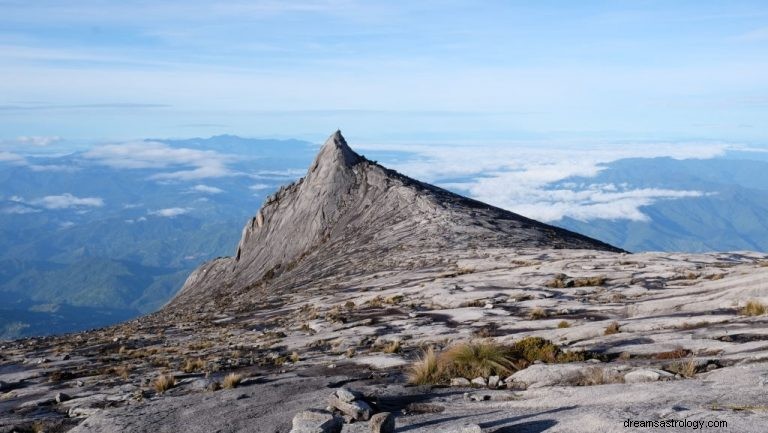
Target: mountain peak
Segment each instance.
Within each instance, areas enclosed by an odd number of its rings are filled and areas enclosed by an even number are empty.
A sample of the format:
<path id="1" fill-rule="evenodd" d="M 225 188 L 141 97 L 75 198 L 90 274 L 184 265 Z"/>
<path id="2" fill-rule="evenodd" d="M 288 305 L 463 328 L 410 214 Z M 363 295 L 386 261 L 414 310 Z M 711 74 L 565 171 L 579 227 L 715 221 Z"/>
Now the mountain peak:
<path id="1" fill-rule="evenodd" d="M 323 166 L 328 167 L 351 167 L 365 159 L 353 151 L 348 145 L 340 130 L 338 130 L 330 135 L 321 148 L 310 169 L 310 173 L 315 171 Z"/>
<path id="2" fill-rule="evenodd" d="M 555 248 L 621 251 L 611 246 L 579 234 L 538 222 L 496 207 L 454 194 L 441 188 L 423 183 L 368 161 L 350 148 L 339 130 L 327 139 L 304 178 L 281 189 L 268 198 L 260 210 L 246 225 L 234 257 L 217 259 L 204 265 L 190 275 L 183 289 L 172 302 L 171 306 L 200 305 L 212 297 L 226 303 L 252 296 L 258 288 L 268 286 L 273 293 L 291 289 L 300 282 L 315 281 L 335 275 L 353 275 L 361 270 L 386 272 L 411 265 L 414 257 L 440 260 L 440 251 L 486 248 Z"/>

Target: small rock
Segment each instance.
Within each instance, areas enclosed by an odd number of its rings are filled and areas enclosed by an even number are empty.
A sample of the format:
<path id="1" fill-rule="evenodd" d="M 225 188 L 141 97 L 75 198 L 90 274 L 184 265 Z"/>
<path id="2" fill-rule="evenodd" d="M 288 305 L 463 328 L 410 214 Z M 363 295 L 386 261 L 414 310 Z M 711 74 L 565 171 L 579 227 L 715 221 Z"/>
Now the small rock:
<path id="1" fill-rule="evenodd" d="M 471 382 L 472 385 L 483 387 L 486 387 L 487 385 L 486 379 L 482 377 L 478 377 L 474 379 Z"/>
<path id="2" fill-rule="evenodd" d="M 80 380 L 79 379 L 76 383 L 76 386 L 79 387 L 83 387 L 85 385 L 84 381 Z"/>
<path id="3" fill-rule="evenodd" d="M 97 408 L 89 407 L 72 407 L 68 412 L 68 416 L 71 418 L 85 417 L 89 417 L 94 415 L 102 410 Z"/>
<path id="4" fill-rule="evenodd" d="M 454 378 L 450 380 L 450 385 L 456 387 L 467 387 L 471 386 L 471 382 L 467 379 L 465 378 Z"/>
<path id="5" fill-rule="evenodd" d="M 625 383 L 633 383 L 652 382 L 662 380 L 668 380 L 673 379 L 674 375 L 665 371 L 661 370 L 651 369 L 643 369 L 637 370 L 624 374 L 624 379 Z"/>
<path id="6" fill-rule="evenodd" d="M 330 413 L 322 410 L 317 410 L 312 409 L 302 411 L 296 414 L 292 421 L 292 429 L 289 433 L 340 433 L 343 426 L 342 419 L 334 416 Z"/>
<path id="7" fill-rule="evenodd" d="M 71 397 L 64 393 L 60 392 L 55 395 L 54 399 L 56 402 L 57 403 L 61 403 L 66 401 L 71 400 Z"/>
<path id="8" fill-rule="evenodd" d="M 355 420 L 369 420 L 374 410 L 365 402 L 360 400 L 351 402 L 347 402 L 343 401 L 334 395 L 331 395 L 328 402 L 330 406 Z"/>
<path id="9" fill-rule="evenodd" d="M 362 398 L 362 394 L 358 392 L 346 389 L 347 388 L 340 388 L 335 391 L 335 396 L 339 398 L 342 401 L 349 403 Z"/>
<path id="10" fill-rule="evenodd" d="M 470 425 L 450 426 L 443 433 L 482 433 L 482 430 L 480 426 L 476 424 L 468 424 Z"/>
<path id="11" fill-rule="evenodd" d="M 488 387 L 494 389 L 498 387 L 499 386 L 500 378 L 500 377 L 495 375 L 493 376 L 489 376 L 488 381 Z"/>
<path id="12" fill-rule="evenodd" d="M 394 433 L 395 429 L 395 418 L 391 413 L 387 412 L 382 412 L 372 416 L 369 423 L 371 433 Z"/>
<path id="13" fill-rule="evenodd" d="M 592 358 L 587 360 L 584 362 L 596 364 L 603 362 L 601 360 L 594 358 Z"/>

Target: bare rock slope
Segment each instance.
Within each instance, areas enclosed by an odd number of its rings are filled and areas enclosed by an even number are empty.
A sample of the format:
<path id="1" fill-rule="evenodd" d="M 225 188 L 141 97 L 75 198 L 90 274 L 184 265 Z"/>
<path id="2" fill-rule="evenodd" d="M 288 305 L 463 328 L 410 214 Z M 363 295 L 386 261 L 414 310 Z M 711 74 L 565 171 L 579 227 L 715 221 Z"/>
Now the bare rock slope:
<path id="1" fill-rule="evenodd" d="M 245 227 L 234 257 L 220 258 L 205 264 L 191 275 L 181 291 L 171 304 L 172 308 L 211 303 L 213 299 L 234 301 L 240 296 L 247 295 L 260 281 L 273 280 L 290 270 L 290 283 L 354 270 L 331 259 L 341 257 L 359 271 L 361 266 L 367 266 L 366 273 L 399 265 L 391 261 L 390 251 L 436 251 L 494 247 L 513 248 L 591 249 L 615 252 L 619 249 L 579 234 L 544 224 L 409 178 L 366 159 L 351 150 L 338 130 L 328 138 L 304 178 L 283 188 L 271 196 Z M 279 281 L 270 281 L 270 290 L 277 290 L 281 285 Z"/>

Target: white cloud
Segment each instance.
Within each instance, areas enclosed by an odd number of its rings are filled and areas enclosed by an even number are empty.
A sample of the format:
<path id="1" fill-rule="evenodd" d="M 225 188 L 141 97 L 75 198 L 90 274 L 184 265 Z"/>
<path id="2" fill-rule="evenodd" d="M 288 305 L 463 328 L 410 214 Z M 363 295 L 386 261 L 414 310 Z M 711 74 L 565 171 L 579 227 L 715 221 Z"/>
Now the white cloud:
<path id="1" fill-rule="evenodd" d="M 154 211 L 149 211 L 148 214 L 153 216 L 164 217 L 172 218 L 181 215 L 189 213 L 191 210 L 190 208 L 183 208 L 176 207 L 170 208 L 161 209 Z"/>
<path id="2" fill-rule="evenodd" d="M 111 144 L 99 146 L 84 153 L 84 157 L 105 165 L 115 168 L 128 169 L 158 169 L 185 168 L 183 169 L 154 175 L 150 178 L 157 180 L 191 180 L 229 176 L 236 174 L 229 169 L 227 165 L 233 158 L 213 151 L 182 148 L 175 148 L 163 143 L 146 141 L 117 144 Z"/>
<path id="3" fill-rule="evenodd" d="M 269 189 L 270 187 L 270 185 L 262 183 L 257 183 L 259 184 L 256 184 L 249 186 L 249 189 L 256 191 L 260 191 L 265 189 Z"/>
<path id="4" fill-rule="evenodd" d="M 24 157 L 15 153 L 7 152 L 0 151 L 0 162 L 8 162 L 14 164 L 22 165 L 26 165 L 26 161 Z"/>
<path id="5" fill-rule="evenodd" d="M 606 168 L 605 164 L 624 158 L 648 158 L 665 156 L 678 159 L 693 158 L 707 159 L 720 155 L 733 146 L 723 144 L 687 143 L 626 144 L 607 146 L 555 146 L 544 144 L 537 146 L 516 143 L 508 145 L 494 144 L 479 146 L 445 146 L 434 145 L 404 146 L 388 145 L 384 146 L 366 145 L 361 148 L 395 150 L 417 153 L 417 157 L 391 167 L 413 177 L 439 183 L 443 186 L 459 190 L 474 198 L 538 220 L 551 222 L 567 217 L 585 221 L 595 219 L 625 219 L 646 222 L 648 218 L 642 211 L 642 207 L 650 205 L 659 200 L 702 196 L 706 192 L 649 188 L 634 189 L 627 185 L 599 184 L 556 186 L 556 182 L 571 177 L 594 177 Z M 454 178 L 446 183 L 439 180 Z"/>
<path id="6" fill-rule="evenodd" d="M 198 184 L 192 188 L 193 191 L 210 194 L 219 194 L 224 192 L 224 190 L 219 188 L 205 185 L 201 184 Z"/>
<path id="7" fill-rule="evenodd" d="M 67 229 L 75 226 L 76 224 L 73 222 L 70 221 L 66 221 L 59 224 L 60 229 Z"/>
<path id="8" fill-rule="evenodd" d="M 48 146 L 61 140 L 61 138 L 57 136 L 21 136 L 17 137 L 15 141 L 19 144 L 23 144 L 35 146 L 42 147 Z"/>
<path id="9" fill-rule="evenodd" d="M 15 196 L 10 197 L 10 200 L 20 203 L 53 210 L 74 208 L 95 207 L 102 207 L 104 203 L 103 199 L 98 197 L 78 197 L 69 193 L 65 193 L 61 195 L 51 195 L 36 199 L 28 200 L 24 199 L 23 197 Z"/>
<path id="10" fill-rule="evenodd" d="M 8 214 L 20 214 L 18 215 L 33 213 L 41 212 L 41 210 L 29 207 L 22 205 L 14 205 L 2 209 L 2 212 Z"/>
<path id="11" fill-rule="evenodd" d="M 31 203 L 50 209 L 63 209 L 75 207 L 100 207 L 104 205 L 103 199 L 96 197 L 77 197 L 69 193 L 66 193 L 61 195 L 56 195 L 46 196 L 40 199 L 34 200 Z"/>

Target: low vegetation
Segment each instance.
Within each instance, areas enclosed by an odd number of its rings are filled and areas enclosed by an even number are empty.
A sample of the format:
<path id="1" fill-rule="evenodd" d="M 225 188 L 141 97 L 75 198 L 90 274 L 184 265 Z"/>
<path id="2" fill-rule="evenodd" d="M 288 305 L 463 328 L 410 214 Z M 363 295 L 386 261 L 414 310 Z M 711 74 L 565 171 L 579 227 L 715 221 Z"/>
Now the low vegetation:
<path id="1" fill-rule="evenodd" d="M 611 335 L 616 334 L 620 332 L 620 325 L 618 322 L 614 321 L 609 324 L 606 328 L 604 332 L 604 335 Z"/>
<path id="2" fill-rule="evenodd" d="M 484 341 L 461 343 L 450 347 L 438 354 L 431 346 L 418 358 L 410 368 L 409 377 L 410 382 L 414 384 L 438 384 L 448 382 L 451 378 L 460 377 L 471 379 L 478 377 L 487 377 L 492 375 L 505 376 L 522 369 L 537 361 L 549 363 L 561 363 L 582 361 L 595 356 L 589 352 L 564 351 L 558 346 L 548 340 L 538 337 L 526 337 L 510 345 L 503 345 L 490 341 Z"/>
<path id="3" fill-rule="evenodd" d="M 174 376 L 166 374 L 163 374 L 156 377 L 153 382 L 153 386 L 156 391 L 161 394 L 167 391 L 175 386 L 177 382 Z"/>
<path id="4" fill-rule="evenodd" d="M 741 314 L 747 316 L 757 316 L 764 315 L 768 311 L 768 307 L 764 304 L 759 301 L 755 300 L 749 300 L 746 304 L 741 310 Z"/>
<path id="5" fill-rule="evenodd" d="M 242 382 L 243 376 L 239 374 L 233 372 L 225 376 L 222 383 L 223 388 L 230 389 L 236 388 Z"/>
<path id="6" fill-rule="evenodd" d="M 570 328 L 570 323 L 564 320 L 563 320 L 559 322 L 557 326 L 559 328 Z"/>
<path id="7" fill-rule="evenodd" d="M 195 359 L 187 359 L 182 367 L 182 371 L 186 373 L 191 373 L 203 370 L 206 366 L 205 361 L 200 358 Z"/>

